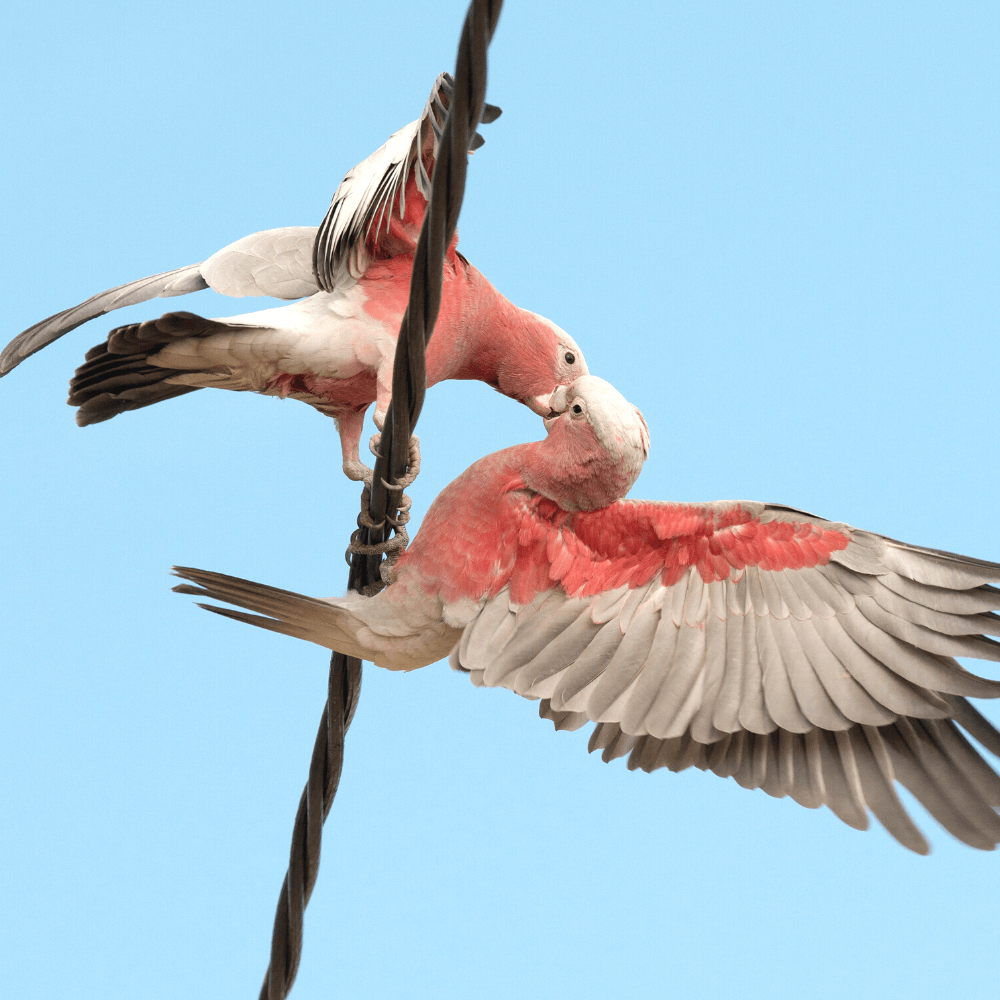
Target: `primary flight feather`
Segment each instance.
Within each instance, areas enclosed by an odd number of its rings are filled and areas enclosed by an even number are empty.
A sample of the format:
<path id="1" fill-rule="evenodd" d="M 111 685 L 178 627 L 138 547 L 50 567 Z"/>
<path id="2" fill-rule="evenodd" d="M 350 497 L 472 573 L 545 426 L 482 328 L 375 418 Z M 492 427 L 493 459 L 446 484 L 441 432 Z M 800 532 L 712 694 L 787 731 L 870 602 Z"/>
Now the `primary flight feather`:
<path id="1" fill-rule="evenodd" d="M 303 400 L 338 422 L 345 473 L 356 480 L 368 475 L 357 454 L 366 410 L 375 401 L 375 419 L 380 428 L 390 399 L 395 344 L 408 298 L 413 256 L 430 192 L 430 181 L 451 92 L 451 77 L 443 73 L 437 79 L 422 115 L 344 176 L 321 227 L 293 227 L 256 233 L 220 250 L 205 262 L 128 283 L 46 319 L 20 334 L 0 353 L 0 377 L 22 361 L 77 326 L 117 308 L 206 288 L 231 296 L 270 296 L 301 301 L 272 309 L 212 320 L 182 311 L 116 329 L 90 351 L 70 382 L 70 404 L 78 406 L 77 423 L 87 425 L 207 386 Z M 457 250 L 457 235 L 446 252 L 441 310 L 426 356 L 428 385 L 447 379 L 478 379 L 545 416 L 552 391 L 588 371 L 582 353 L 571 337 L 551 322 L 508 301 Z M 500 109 L 486 104 L 482 121 L 494 121 Z"/>
<path id="2" fill-rule="evenodd" d="M 390 587 L 374 597 L 313 598 L 187 567 L 176 571 L 197 585 L 175 589 L 247 607 L 258 616 L 211 606 L 213 611 L 396 669 L 421 667 L 447 655 L 479 685 L 504 687 L 541 702 L 540 714 L 565 730 L 596 722 L 589 746 L 608 760 L 628 754 L 630 768 L 683 770 L 694 765 L 813 808 L 825 803 L 847 824 L 865 829 L 869 809 L 902 844 L 923 854 L 930 848 L 896 796 L 894 781 L 904 784 L 948 831 L 971 846 L 991 850 L 1000 840 L 1000 780 L 965 735 L 1000 756 L 1000 734 L 965 699 L 1000 697 L 1000 683 L 969 673 L 953 657 L 1000 660 L 1000 589 L 1000 565 L 910 545 L 782 506 L 742 501 L 684 504 L 624 500 L 648 453 L 649 439 L 643 416 L 604 381 L 585 375 L 557 394 L 561 415 L 547 419 L 548 438 L 495 453 L 472 465 L 434 500 L 411 547 L 398 559 Z"/>

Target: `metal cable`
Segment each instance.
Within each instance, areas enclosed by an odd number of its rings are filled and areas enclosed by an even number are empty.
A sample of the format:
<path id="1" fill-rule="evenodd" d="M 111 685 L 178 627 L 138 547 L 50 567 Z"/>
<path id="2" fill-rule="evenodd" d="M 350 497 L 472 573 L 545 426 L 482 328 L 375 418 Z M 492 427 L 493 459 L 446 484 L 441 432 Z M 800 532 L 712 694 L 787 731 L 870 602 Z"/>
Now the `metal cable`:
<path id="1" fill-rule="evenodd" d="M 360 545 L 376 548 L 353 553 L 347 588 L 371 593 L 382 584 L 380 565 L 384 557 L 378 547 L 400 521 L 401 485 L 410 472 L 410 439 L 421 411 L 426 387 L 425 350 L 438 315 L 442 296 L 444 256 L 455 231 L 464 193 L 469 149 L 482 113 L 487 82 L 487 50 L 498 20 L 503 0 L 471 0 L 458 46 L 453 94 L 434 169 L 431 195 L 415 252 L 408 305 L 402 321 L 394 359 L 392 403 L 388 409 L 375 466 L 368 517 L 358 519 Z M 359 700 L 362 673 L 360 660 L 334 652 L 331 661 L 327 701 L 319 725 L 307 779 L 294 824 L 289 864 L 276 911 L 269 964 L 259 1000 L 285 1000 L 293 986 L 301 955 L 304 913 L 318 874 L 323 825 L 338 788 L 343 763 L 344 739 Z"/>

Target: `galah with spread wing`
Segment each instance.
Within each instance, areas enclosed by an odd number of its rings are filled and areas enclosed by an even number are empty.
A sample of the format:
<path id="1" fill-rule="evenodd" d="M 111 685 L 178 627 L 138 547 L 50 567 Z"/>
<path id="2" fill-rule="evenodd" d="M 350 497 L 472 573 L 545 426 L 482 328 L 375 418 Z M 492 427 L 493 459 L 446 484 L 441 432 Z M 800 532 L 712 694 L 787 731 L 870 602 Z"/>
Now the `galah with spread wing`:
<path id="1" fill-rule="evenodd" d="M 117 308 L 206 288 L 231 296 L 271 296 L 302 301 L 272 309 L 212 320 L 182 311 L 112 330 L 106 341 L 91 349 L 70 383 L 69 403 L 78 407 L 77 422 L 83 426 L 201 388 L 212 387 L 300 399 L 335 419 L 340 433 L 345 473 L 357 480 L 369 474 L 357 454 L 366 410 L 375 401 L 375 422 L 380 428 L 390 399 L 395 344 L 408 298 L 413 256 L 428 199 L 435 158 L 451 92 L 451 76 L 439 75 L 422 115 L 344 176 L 321 226 L 266 230 L 231 244 L 203 262 L 113 288 L 25 330 L 0 353 L 0 376 L 75 327 Z M 457 251 L 457 233 L 446 253 L 441 311 L 426 355 L 427 385 L 447 379 L 478 379 L 546 416 L 551 393 L 588 370 L 575 340 L 549 320 L 513 305 Z M 493 121 L 501 111 L 487 104 L 482 121 Z"/>
<path id="2" fill-rule="evenodd" d="M 540 714 L 565 730 L 596 722 L 589 744 L 607 760 L 629 754 L 629 768 L 682 770 L 694 766 L 813 808 L 825 804 L 854 828 L 866 829 L 869 809 L 901 844 L 923 854 L 930 848 L 896 796 L 894 780 L 908 788 L 943 826 L 970 846 L 991 850 L 1000 840 L 1000 780 L 964 733 L 1000 756 L 1000 734 L 966 699 L 1000 697 L 1000 684 L 962 669 L 953 656 L 1000 660 L 1000 617 L 1000 565 L 907 544 L 783 506 L 744 501 L 686 504 L 623 500 L 648 455 L 648 433 L 641 414 L 605 382 L 587 375 L 565 390 L 565 412 L 547 421 L 547 439 L 497 452 L 472 465 L 436 498 L 386 590 L 376 596 L 317 599 L 187 567 L 176 572 L 198 585 L 174 589 L 246 607 L 268 618 L 206 605 L 210 610 L 398 670 L 419 668 L 446 655 L 478 685 L 504 687 L 541 703 Z"/>

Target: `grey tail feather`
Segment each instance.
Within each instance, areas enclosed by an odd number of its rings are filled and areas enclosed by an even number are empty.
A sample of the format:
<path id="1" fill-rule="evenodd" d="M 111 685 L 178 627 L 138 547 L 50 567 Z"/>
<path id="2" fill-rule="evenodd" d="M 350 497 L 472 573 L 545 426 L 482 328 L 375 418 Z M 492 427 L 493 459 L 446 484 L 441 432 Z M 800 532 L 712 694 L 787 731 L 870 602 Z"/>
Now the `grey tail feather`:
<path id="1" fill-rule="evenodd" d="M 318 613 L 322 616 L 337 614 L 329 602 L 232 576 L 186 567 L 175 566 L 172 570 L 173 574 L 194 583 L 197 587 L 182 583 L 175 589 L 179 592 L 221 601 L 286 622 L 297 628 L 305 624 L 303 617 L 310 618 Z"/>
<path id="2" fill-rule="evenodd" d="M 249 624 L 309 641 L 317 642 L 317 636 L 306 625 L 302 617 L 304 611 L 310 614 L 318 610 L 327 613 L 333 612 L 333 608 L 324 601 L 239 578 L 188 567 L 174 566 L 172 570 L 173 575 L 192 581 L 195 585 L 184 583 L 174 586 L 173 592 L 222 601 L 265 615 L 261 617 L 208 604 L 199 604 L 203 609 Z"/>
<path id="3" fill-rule="evenodd" d="M 294 605 L 303 604 L 329 609 L 327 602 L 294 592 L 272 587 L 242 578 L 186 566 L 172 566 L 172 575 L 191 581 L 199 586 L 194 587 L 189 584 L 179 584 L 174 588 L 175 592 L 207 597 L 239 605 L 255 611 L 265 611 L 262 600 L 284 600 Z"/>
<path id="4" fill-rule="evenodd" d="M 78 425 L 83 426 L 104 421 L 125 411 L 144 407 L 160 401 L 195 391 L 198 387 L 166 384 L 165 379 L 181 374 L 180 370 L 159 367 L 146 363 L 146 354 L 119 355 L 108 353 L 106 344 L 101 344 L 87 352 L 87 360 L 76 371 L 70 383 L 69 405 L 80 407 L 75 418 Z"/>
<path id="5" fill-rule="evenodd" d="M 104 421 L 122 412 L 140 408 L 194 391 L 198 387 L 166 384 L 165 379 L 190 372 L 148 364 L 147 358 L 165 344 L 182 337 L 207 335 L 218 329 L 218 324 L 189 312 L 166 313 L 158 319 L 119 327 L 110 332 L 106 341 L 88 350 L 83 364 L 77 369 L 70 383 L 69 405 L 80 407 L 76 419 L 80 426 Z"/>
<path id="6" fill-rule="evenodd" d="M 309 639 L 305 631 L 292 625 L 279 620 L 199 602 L 198 607 L 221 616 L 278 633 L 301 639 Z M 198 588 L 186 588 L 182 586 L 173 587 L 173 592 L 199 594 Z"/>

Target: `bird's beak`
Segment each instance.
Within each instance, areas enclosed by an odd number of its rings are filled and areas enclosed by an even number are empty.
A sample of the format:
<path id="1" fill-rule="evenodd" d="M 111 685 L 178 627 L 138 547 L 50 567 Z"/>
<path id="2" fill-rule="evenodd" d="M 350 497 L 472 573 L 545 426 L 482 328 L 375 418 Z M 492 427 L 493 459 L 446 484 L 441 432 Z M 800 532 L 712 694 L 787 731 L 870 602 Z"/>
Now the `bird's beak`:
<path id="1" fill-rule="evenodd" d="M 551 430 L 553 425 L 566 410 L 566 386 L 558 385 L 548 396 L 535 396 L 528 405 L 542 418 L 546 433 Z"/>
<path id="2" fill-rule="evenodd" d="M 554 391 L 549 398 L 549 405 L 552 411 L 556 414 L 562 414 L 567 408 L 567 391 L 568 387 L 565 385 L 559 385 Z"/>
<path id="3" fill-rule="evenodd" d="M 555 417 L 566 408 L 566 386 L 558 386 L 551 392 L 522 400 L 530 409 L 545 420 Z"/>

